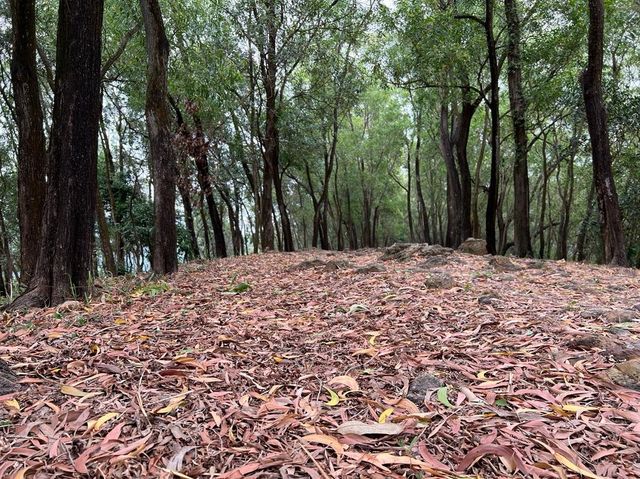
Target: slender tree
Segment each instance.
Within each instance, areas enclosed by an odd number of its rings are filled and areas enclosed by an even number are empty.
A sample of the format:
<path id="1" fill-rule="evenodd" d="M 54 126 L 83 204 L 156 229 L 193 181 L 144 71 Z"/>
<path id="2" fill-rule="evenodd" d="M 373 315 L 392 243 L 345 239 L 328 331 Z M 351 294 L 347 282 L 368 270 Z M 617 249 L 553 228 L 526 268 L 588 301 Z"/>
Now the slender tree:
<path id="1" fill-rule="evenodd" d="M 101 108 L 100 96 L 101 38 L 103 11 L 103 1 L 61 0 L 59 4 L 57 37 L 53 116 L 50 147 L 46 202 L 39 255 L 34 275 L 31 277 L 27 291 L 9 306 L 13 309 L 59 303 L 72 296 L 82 296 L 90 290 L 88 282 L 92 264 L 95 207 L 96 203 L 98 130 Z"/>
<path id="2" fill-rule="evenodd" d="M 145 112 L 149 137 L 154 189 L 154 233 L 152 267 L 156 274 L 169 274 L 177 271 L 177 240 L 175 207 L 176 169 L 175 154 L 173 150 L 168 101 L 167 70 L 169 54 L 169 45 L 158 0 L 140 0 L 146 39 L 147 63 L 147 88 Z"/>
<path id="3" fill-rule="evenodd" d="M 593 175 L 600 215 L 601 234 L 603 238 L 605 262 L 621 266 L 627 265 L 620 208 L 612 171 L 612 160 L 609 140 L 607 112 L 604 103 L 602 89 L 603 50 L 604 36 L 604 5 L 603 0 L 589 0 L 588 64 L 582 75 L 581 79 L 592 152 Z"/>
<path id="4" fill-rule="evenodd" d="M 13 55 L 11 63 L 11 76 L 14 96 L 18 135 L 18 215 L 20 230 L 21 281 L 27 285 L 35 270 L 39 252 L 46 187 L 45 179 L 47 162 L 46 157 L 46 144 L 43 126 L 43 115 L 41 106 L 37 72 L 36 55 L 37 47 L 36 43 L 35 0 L 10 0 L 13 38 Z"/>
<path id="5" fill-rule="evenodd" d="M 530 233 L 529 196 L 528 162 L 527 163 L 528 144 L 525 119 L 526 106 L 522 86 L 522 70 L 520 48 L 520 21 L 517 10 L 516 0 L 505 0 L 505 13 L 507 21 L 508 41 L 507 49 L 508 67 L 508 84 L 515 149 L 514 166 L 514 239 L 516 255 L 522 257 L 533 256 Z"/>

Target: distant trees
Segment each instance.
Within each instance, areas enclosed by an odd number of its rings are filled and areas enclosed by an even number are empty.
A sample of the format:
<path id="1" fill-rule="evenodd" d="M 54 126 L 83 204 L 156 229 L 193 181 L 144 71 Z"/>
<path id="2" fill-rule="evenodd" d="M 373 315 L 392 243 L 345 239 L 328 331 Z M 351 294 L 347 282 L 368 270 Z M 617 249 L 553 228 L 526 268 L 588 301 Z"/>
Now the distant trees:
<path id="1" fill-rule="evenodd" d="M 101 67 L 101 39 L 103 12 L 103 0 L 87 2 L 83 0 L 60 0 L 58 19 L 54 97 L 47 180 L 46 197 L 38 259 L 26 292 L 14 301 L 13 308 L 56 304 L 72 296 L 82 296 L 89 291 L 89 276 L 92 268 L 94 223 L 96 192 L 98 126 L 101 108 L 100 93 Z M 28 120 L 32 122 L 39 120 L 37 116 Z"/>

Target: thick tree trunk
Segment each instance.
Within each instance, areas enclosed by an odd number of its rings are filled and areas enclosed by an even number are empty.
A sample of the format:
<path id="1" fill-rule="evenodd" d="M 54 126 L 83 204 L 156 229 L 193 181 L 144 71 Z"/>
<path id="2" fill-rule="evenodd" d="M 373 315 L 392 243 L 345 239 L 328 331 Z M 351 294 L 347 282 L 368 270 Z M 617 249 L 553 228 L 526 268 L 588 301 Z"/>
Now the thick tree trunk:
<path id="1" fill-rule="evenodd" d="M 610 149 L 607 114 L 603 99 L 602 85 L 603 52 L 604 30 L 604 0 L 589 0 L 588 65 L 581 77 L 588 127 L 590 136 L 592 152 L 593 174 L 600 215 L 601 230 L 604 247 L 604 256 L 605 262 L 621 266 L 627 265 L 621 215 L 612 169 L 612 159 Z"/>
<path id="2" fill-rule="evenodd" d="M 429 226 L 428 214 L 422 190 L 421 179 L 421 158 L 420 154 L 421 150 L 421 119 L 419 116 L 417 128 L 415 154 L 414 153 L 415 172 L 416 194 L 418 206 L 418 214 L 421 232 L 421 240 L 428 243 L 431 243 L 431 236 Z"/>
<path id="3" fill-rule="evenodd" d="M 578 261 L 582 261 L 586 260 L 585 247 L 589 224 L 593 213 L 595 203 L 594 199 L 595 195 L 595 184 L 592 182 L 587 199 L 587 209 L 584 217 L 581 223 L 576 242 L 576 250 L 573 259 Z"/>
<path id="4" fill-rule="evenodd" d="M 47 161 L 43 119 L 38 82 L 36 58 L 36 29 L 35 0 L 10 0 L 11 9 L 13 40 L 13 55 L 11 63 L 11 73 L 18 133 L 18 216 L 20 228 L 21 281 L 27 285 L 34 272 L 39 254 L 46 190 L 45 178 L 47 167 Z"/>
<path id="5" fill-rule="evenodd" d="M 89 290 L 88 280 L 92 265 L 92 252 L 96 203 L 98 128 L 101 109 L 100 93 L 101 33 L 104 1 L 60 0 L 58 22 L 55 89 L 47 193 L 41 247 L 35 272 L 29 284 L 28 290 L 11 305 L 13 309 L 59 303 L 72 296 L 83 297 Z"/>
<path id="6" fill-rule="evenodd" d="M 526 107 L 522 84 L 522 70 L 520 50 L 520 21 L 518 16 L 516 0 L 505 0 L 505 12 L 507 21 L 508 39 L 507 55 L 508 61 L 508 86 L 515 147 L 514 164 L 514 239 L 516 255 L 520 257 L 529 257 L 533 255 L 531 242 L 529 208 L 529 186 L 527 157 L 528 147 L 525 118 Z"/>
<path id="7" fill-rule="evenodd" d="M 480 238 L 481 234 L 481 225 L 478 212 L 478 204 L 481 187 L 480 182 L 482 165 L 484 158 L 486 145 L 489 115 L 487 111 L 485 111 L 481 142 L 474 175 L 474 186 L 472 202 L 472 236 L 475 238 Z"/>
<path id="8" fill-rule="evenodd" d="M 146 36 L 147 68 L 146 118 L 149 137 L 154 189 L 154 242 L 152 264 L 153 271 L 157 274 L 169 274 L 177 271 L 177 241 L 175 208 L 176 170 L 175 155 L 173 150 L 168 103 L 167 70 L 169 54 L 169 46 L 158 0 L 140 0 Z"/>

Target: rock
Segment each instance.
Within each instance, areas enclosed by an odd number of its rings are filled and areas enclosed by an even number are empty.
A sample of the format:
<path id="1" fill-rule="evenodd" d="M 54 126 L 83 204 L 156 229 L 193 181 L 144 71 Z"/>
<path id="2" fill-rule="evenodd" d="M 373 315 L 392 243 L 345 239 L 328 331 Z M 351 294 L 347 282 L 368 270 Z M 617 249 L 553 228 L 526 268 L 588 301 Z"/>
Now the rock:
<path id="1" fill-rule="evenodd" d="M 17 383 L 17 378 L 7 363 L 0 359 L 0 396 L 6 394 L 16 391 L 19 387 Z"/>
<path id="2" fill-rule="evenodd" d="M 584 319 L 595 319 L 604 316 L 607 312 L 608 311 L 600 308 L 592 308 L 594 309 L 589 309 L 585 310 L 580 313 L 580 317 Z"/>
<path id="3" fill-rule="evenodd" d="M 378 272 L 384 272 L 387 270 L 385 266 L 377 263 L 372 263 L 355 269 L 355 273 L 360 274 L 366 274 Z"/>
<path id="4" fill-rule="evenodd" d="M 450 289 L 455 286 L 455 282 L 453 278 L 450 274 L 441 272 L 435 272 L 429 274 L 424 283 L 428 289 Z"/>
<path id="5" fill-rule="evenodd" d="M 459 252 L 477 255 L 484 255 L 488 254 L 487 245 L 486 241 L 482 239 L 468 238 L 458 248 Z"/>
<path id="6" fill-rule="evenodd" d="M 324 271 L 329 272 L 350 268 L 352 265 L 348 261 L 344 260 L 332 260 L 327 262 L 326 262 L 324 267 Z"/>
<path id="7" fill-rule="evenodd" d="M 430 374 L 423 374 L 413 379 L 410 383 L 407 395 L 407 399 L 419 405 L 423 403 L 428 393 L 443 386 L 443 382 L 438 378 Z"/>
<path id="8" fill-rule="evenodd" d="M 586 350 L 605 347 L 605 338 L 594 334 L 595 335 L 588 335 L 580 336 L 571 340 L 566 343 L 566 347 L 570 349 L 577 350 Z"/>
<path id="9" fill-rule="evenodd" d="M 289 271 L 301 271 L 325 266 L 325 262 L 319 259 L 313 259 L 311 260 L 306 260 L 300 263 L 289 268 Z"/>
<path id="10" fill-rule="evenodd" d="M 494 256 L 489 260 L 489 264 L 498 272 L 508 272 L 519 271 L 523 269 L 522 267 L 512 262 L 509 258 L 501 256 Z"/>
<path id="11" fill-rule="evenodd" d="M 607 376 L 615 383 L 624 387 L 640 391 L 640 359 L 634 359 L 617 364 L 607 371 Z"/>
<path id="12" fill-rule="evenodd" d="M 443 256 L 431 256 L 426 260 L 416 264 L 416 268 L 421 269 L 429 269 L 435 267 L 448 265 L 449 260 Z"/>
<path id="13" fill-rule="evenodd" d="M 426 256 L 430 257 L 453 254 L 453 250 L 439 245 L 431 245 L 424 243 L 396 243 L 385 249 L 383 254 L 380 259 L 384 261 L 391 260 L 404 261 L 416 256 Z"/>
<path id="14" fill-rule="evenodd" d="M 495 303 L 500 301 L 500 299 L 498 295 L 494 293 L 488 293 L 490 294 L 483 295 L 479 297 L 478 298 L 478 302 L 479 304 L 490 305 L 495 304 Z"/>
<path id="15" fill-rule="evenodd" d="M 60 304 L 56 309 L 57 313 L 63 312 L 67 312 L 75 310 L 82 308 L 83 304 L 81 302 L 74 300 L 68 300 Z"/>
<path id="16" fill-rule="evenodd" d="M 614 323 L 622 323 L 631 322 L 637 320 L 640 316 L 640 312 L 632 310 L 620 309 L 606 312 L 604 316 L 607 321 Z"/>

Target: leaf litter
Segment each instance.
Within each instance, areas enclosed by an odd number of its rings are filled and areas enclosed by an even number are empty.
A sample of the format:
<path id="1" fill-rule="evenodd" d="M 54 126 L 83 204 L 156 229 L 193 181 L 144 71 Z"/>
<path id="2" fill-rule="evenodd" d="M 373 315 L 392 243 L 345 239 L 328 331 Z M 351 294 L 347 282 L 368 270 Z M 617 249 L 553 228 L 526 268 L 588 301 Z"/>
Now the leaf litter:
<path id="1" fill-rule="evenodd" d="M 497 267 L 486 257 L 449 252 L 436 271 L 416 268 L 419 258 L 386 261 L 384 268 L 367 268 L 379 260 L 380 251 L 367 250 L 350 253 L 307 252 L 253 256 L 191 263 L 165 282 L 145 285 L 140 278 L 108 280 L 94 301 L 4 317 L 0 351 L 20 380 L 20 390 L 0 397 L 0 478 L 110 477 L 252 478 L 537 477 L 640 478 L 640 395 L 631 379 L 618 381 L 638 349 L 627 347 L 623 363 L 610 353 L 611 346 L 638 343 L 640 287 L 636 270 L 512 259 L 509 268 Z M 448 275 L 454 281 L 445 288 L 428 287 L 432 273 Z M 406 397 L 416 378 L 435 377 L 410 400 Z M 596 336 L 608 341 L 579 341 L 580 348 L 571 347 L 577 338 Z M 324 268 L 328 262 L 343 265 L 339 268 Z"/>

